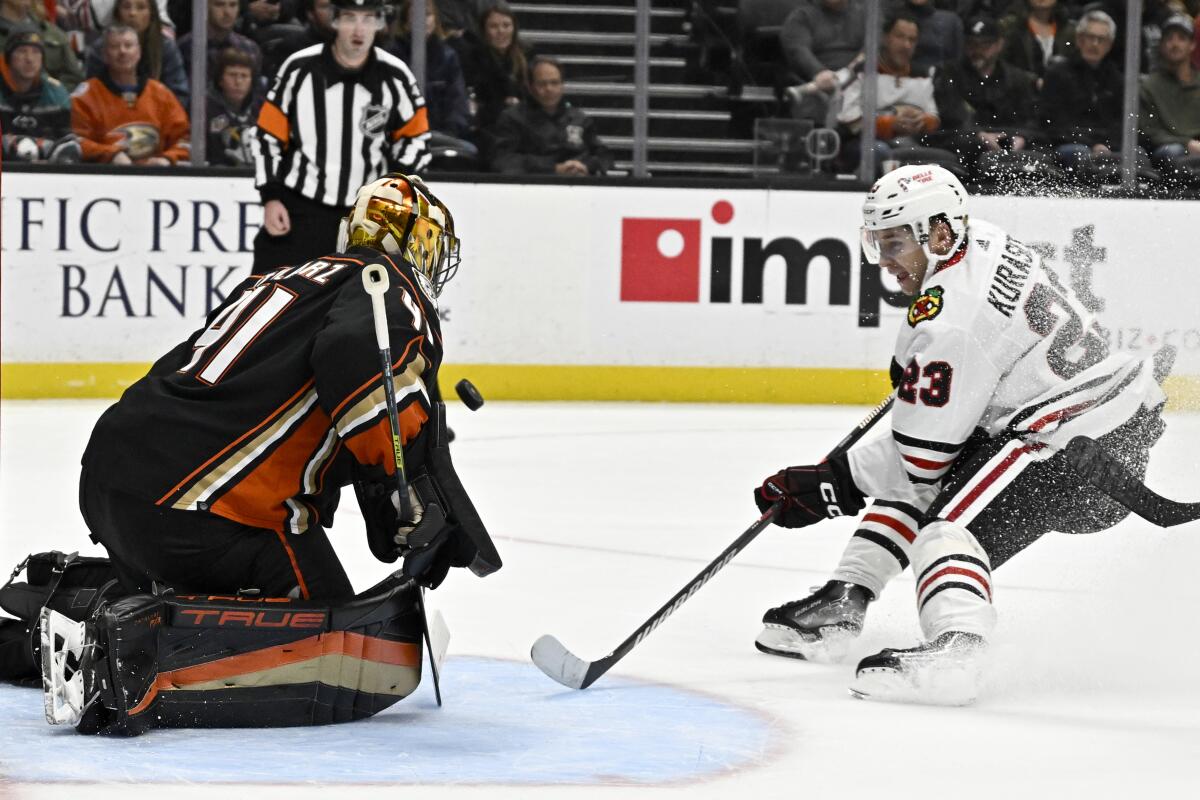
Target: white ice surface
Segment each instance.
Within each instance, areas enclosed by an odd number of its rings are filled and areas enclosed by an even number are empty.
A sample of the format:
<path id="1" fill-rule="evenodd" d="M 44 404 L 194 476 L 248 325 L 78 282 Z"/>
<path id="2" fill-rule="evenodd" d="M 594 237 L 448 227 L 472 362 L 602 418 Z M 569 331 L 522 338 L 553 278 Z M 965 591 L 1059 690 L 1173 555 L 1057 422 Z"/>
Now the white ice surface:
<path id="1" fill-rule="evenodd" d="M 1087 537 L 1048 536 L 996 572 L 995 595 L 1000 618 L 985 697 L 968 710 L 855 702 L 845 692 L 853 666 L 819 666 L 761 655 L 752 648 L 762 612 L 823 582 L 852 526 L 834 521 L 804 532 L 767 531 L 588 693 L 615 686 L 594 702 L 621 704 L 628 681 L 665 683 L 698 700 L 716 698 L 768 722 L 771 735 L 731 771 L 663 785 L 496 783 L 354 786 L 355 796 L 606 797 L 640 795 L 702 797 L 1071 798 L 1200 797 L 1200 581 L 1200 523 L 1163 532 L 1131 519 L 1109 533 Z M 599 742 L 615 733 L 601 714 L 570 715 L 569 697 L 528 663 L 528 647 L 542 633 L 553 633 L 584 659 L 606 654 L 755 519 L 749 489 L 776 467 L 816 459 L 857 421 L 864 409 L 633 404 L 488 404 L 477 414 L 452 406 L 456 463 L 507 563 L 501 572 L 482 580 L 459 570 L 430 599 L 445 614 L 452 632 L 447 672 L 480 656 L 507 660 L 545 683 L 545 694 L 492 698 L 488 713 L 506 722 L 542 717 L 564 727 L 547 738 L 591 732 Z M 0 406 L 0 570 L 31 551 L 54 548 L 92 552 L 76 507 L 78 461 L 101 402 L 9 401 Z M 338 777 L 289 785 L 215 785 L 163 775 L 150 783 L 111 782 L 112 775 L 78 776 L 72 783 L 15 781 L 0 719 L 0 798 L 130 796 L 316 797 L 340 783 Z M 1166 495 L 1184 499 L 1200 497 L 1200 416 L 1176 415 L 1156 453 L 1147 482 Z M 917 640 L 911 576 L 904 575 L 872 609 L 854 657 L 888 646 Z M 358 589 L 389 571 L 369 557 L 352 497 L 347 496 L 332 537 Z M 104 742 L 134 764 L 148 756 L 154 735 Z M 521 767 L 555 775 L 558 749 L 526 751 Z M 72 732 L 47 730 L 43 751 L 79 757 Z M 355 725 L 336 732 L 354 760 Z M 287 754 L 288 733 L 276 733 L 275 751 Z M 40 710 L 40 695 L 27 690 L 28 703 Z M 528 704 L 558 704 L 550 715 Z"/>

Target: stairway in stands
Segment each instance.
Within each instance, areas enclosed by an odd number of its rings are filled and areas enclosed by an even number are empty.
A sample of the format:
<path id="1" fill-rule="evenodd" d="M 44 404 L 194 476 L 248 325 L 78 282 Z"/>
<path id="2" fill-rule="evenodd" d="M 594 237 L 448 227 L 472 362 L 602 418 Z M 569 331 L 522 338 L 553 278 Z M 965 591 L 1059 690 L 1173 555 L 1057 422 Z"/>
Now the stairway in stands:
<path id="1" fill-rule="evenodd" d="M 697 68 L 697 46 L 689 37 L 689 0 L 653 0 L 651 13 L 648 168 L 651 175 L 749 177 L 754 174 L 753 116 L 762 112 L 773 100 L 771 91 L 747 86 L 736 98 Z M 540 54 L 554 57 L 564 65 L 566 98 L 595 118 L 601 138 L 613 153 L 616 170 L 630 172 L 632 155 L 635 1 L 631 0 L 524 0 L 511 4 L 518 17 L 522 40 Z M 759 174 L 774 172 L 764 168 Z"/>

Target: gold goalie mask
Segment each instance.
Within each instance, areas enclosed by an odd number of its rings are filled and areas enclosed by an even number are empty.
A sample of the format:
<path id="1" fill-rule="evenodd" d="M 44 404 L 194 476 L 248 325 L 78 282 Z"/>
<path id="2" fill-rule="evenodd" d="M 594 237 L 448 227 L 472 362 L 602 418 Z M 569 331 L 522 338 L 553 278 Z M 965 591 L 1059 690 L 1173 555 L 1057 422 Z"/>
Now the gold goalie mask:
<path id="1" fill-rule="evenodd" d="M 445 205 L 436 198 L 420 178 L 394 173 L 361 187 L 350 212 L 341 222 L 337 250 L 342 251 L 352 246 L 366 246 L 406 260 L 428 283 L 429 292 L 435 299 L 457 270 L 460 262 L 460 242 L 455 234 L 452 215 Z"/>

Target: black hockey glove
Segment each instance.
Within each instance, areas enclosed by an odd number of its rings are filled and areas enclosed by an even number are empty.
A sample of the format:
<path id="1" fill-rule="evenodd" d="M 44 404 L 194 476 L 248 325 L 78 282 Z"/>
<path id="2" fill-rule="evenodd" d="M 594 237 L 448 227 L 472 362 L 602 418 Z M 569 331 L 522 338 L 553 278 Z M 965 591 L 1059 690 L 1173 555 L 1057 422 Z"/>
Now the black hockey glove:
<path id="1" fill-rule="evenodd" d="M 789 467 L 767 478 L 755 492 L 755 501 L 760 511 L 765 512 L 776 502 L 783 500 L 785 505 L 775 518 L 775 524 L 788 528 L 801 528 L 832 517 L 857 515 L 865 506 L 865 496 L 852 482 L 848 460 L 842 455 L 817 465 Z"/>

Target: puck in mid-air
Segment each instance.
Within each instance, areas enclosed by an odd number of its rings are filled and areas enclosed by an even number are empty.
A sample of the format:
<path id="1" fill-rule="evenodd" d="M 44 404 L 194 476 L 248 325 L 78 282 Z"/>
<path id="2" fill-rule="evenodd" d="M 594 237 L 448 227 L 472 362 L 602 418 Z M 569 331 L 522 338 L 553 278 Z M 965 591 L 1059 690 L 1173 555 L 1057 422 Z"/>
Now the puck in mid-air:
<path id="1" fill-rule="evenodd" d="M 467 379 L 465 378 L 456 383 L 455 389 L 462 402 L 472 411 L 478 410 L 484 403 L 484 399 L 478 389 Z"/>

